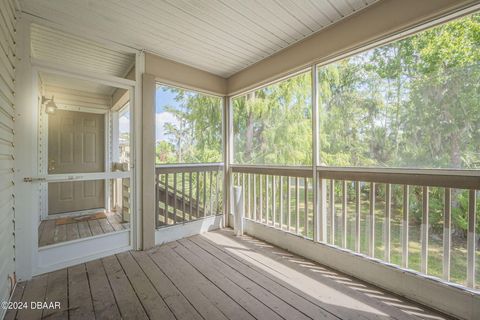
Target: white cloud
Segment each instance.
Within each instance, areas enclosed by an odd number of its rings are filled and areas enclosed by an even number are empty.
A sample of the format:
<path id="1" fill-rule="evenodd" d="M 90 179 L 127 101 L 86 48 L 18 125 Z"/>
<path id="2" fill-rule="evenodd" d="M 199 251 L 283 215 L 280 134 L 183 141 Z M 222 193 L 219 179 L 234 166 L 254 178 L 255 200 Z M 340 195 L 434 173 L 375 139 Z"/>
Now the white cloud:
<path id="1" fill-rule="evenodd" d="M 156 113 L 156 141 L 167 139 L 166 138 L 164 126 L 167 123 L 171 123 L 175 125 L 179 123 L 178 119 L 172 114 L 173 113 L 167 112 Z"/>
<path id="2" fill-rule="evenodd" d="M 156 124 L 155 122 L 156 130 L 156 141 L 163 140 L 167 138 L 165 132 L 164 125 L 167 123 L 171 123 L 175 125 L 179 122 L 177 118 L 170 112 L 162 112 L 160 113 L 156 113 Z M 130 119 L 126 117 L 119 117 L 119 128 L 120 132 L 129 132 L 130 122 L 129 124 Z"/>
<path id="3" fill-rule="evenodd" d="M 120 117 L 119 120 L 119 131 L 122 132 L 129 132 L 130 130 L 130 119 L 126 117 Z"/>

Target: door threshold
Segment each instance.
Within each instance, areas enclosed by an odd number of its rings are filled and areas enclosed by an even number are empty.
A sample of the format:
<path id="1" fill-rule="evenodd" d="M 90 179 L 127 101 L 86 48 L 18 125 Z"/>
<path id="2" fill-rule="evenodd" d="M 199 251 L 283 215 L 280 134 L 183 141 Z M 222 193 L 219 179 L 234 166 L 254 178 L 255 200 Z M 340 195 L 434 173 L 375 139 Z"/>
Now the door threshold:
<path id="1" fill-rule="evenodd" d="M 93 208 L 95 209 L 91 209 L 79 211 L 65 212 L 66 213 L 51 214 L 47 215 L 43 220 L 54 220 L 59 218 L 74 217 L 99 213 L 100 212 L 106 213 L 107 212 L 106 208 Z"/>

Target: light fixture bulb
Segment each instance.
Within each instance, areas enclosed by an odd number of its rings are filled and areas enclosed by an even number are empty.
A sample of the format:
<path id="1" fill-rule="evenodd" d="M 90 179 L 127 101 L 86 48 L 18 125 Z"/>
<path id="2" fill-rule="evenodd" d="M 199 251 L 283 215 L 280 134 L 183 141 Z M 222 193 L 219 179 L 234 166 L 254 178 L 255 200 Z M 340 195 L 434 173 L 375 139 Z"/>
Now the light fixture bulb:
<path id="1" fill-rule="evenodd" d="M 55 103 L 54 100 L 53 95 L 51 99 L 45 99 L 49 101 L 46 104 L 45 108 L 45 112 L 48 114 L 54 114 L 58 108 Z"/>

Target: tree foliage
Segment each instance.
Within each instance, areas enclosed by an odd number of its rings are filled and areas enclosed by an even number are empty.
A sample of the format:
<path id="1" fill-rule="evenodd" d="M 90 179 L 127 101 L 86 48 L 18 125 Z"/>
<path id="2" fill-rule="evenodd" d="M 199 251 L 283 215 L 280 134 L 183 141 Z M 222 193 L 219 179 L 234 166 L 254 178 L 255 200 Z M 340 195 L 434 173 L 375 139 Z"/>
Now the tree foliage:
<path id="1" fill-rule="evenodd" d="M 319 139 L 321 164 L 328 166 L 345 166 L 480 169 L 480 13 L 446 23 L 409 37 L 318 68 Z M 234 161 L 243 164 L 312 165 L 312 89 L 310 72 L 306 72 L 233 99 L 234 123 Z M 180 107 L 166 107 L 179 121 L 165 127 L 169 140 L 158 144 L 157 153 L 160 162 L 202 162 L 221 161 L 221 102 L 218 98 L 170 88 L 175 94 Z M 454 192 L 453 222 L 458 229 L 466 230 L 465 208 L 468 204 L 465 192 Z M 442 194 L 436 191 L 431 194 L 431 225 L 442 220 Z M 421 219 L 421 210 L 412 210 L 411 219 Z"/>

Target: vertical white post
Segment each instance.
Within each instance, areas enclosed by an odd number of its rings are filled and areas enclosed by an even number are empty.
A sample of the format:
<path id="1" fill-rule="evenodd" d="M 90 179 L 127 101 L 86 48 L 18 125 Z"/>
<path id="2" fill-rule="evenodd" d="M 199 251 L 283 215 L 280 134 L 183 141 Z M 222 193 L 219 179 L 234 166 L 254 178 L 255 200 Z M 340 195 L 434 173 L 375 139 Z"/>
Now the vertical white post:
<path id="1" fill-rule="evenodd" d="M 468 215 L 468 223 L 467 246 L 467 286 L 471 288 L 475 288 L 475 262 L 476 240 L 475 232 L 476 222 L 476 191 L 473 189 L 469 190 Z"/>
<path id="2" fill-rule="evenodd" d="M 326 179 L 322 179 L 318 176 L 317 184 L 319 189 L 317 195 L 319 198 L 317 205 L 319 208 L 319 215 L 320 219 L 319 226 L 320 230 L 319 231 L 320 235 L 318 236 L 320 237 L 319 241 L 323 242 L 327 242 L 327 201 L 326 197 L 327 191 L 327 184 Z"/>
<path id="3" fill-rule="evenodd" d="M 299 179 L 297 176 L 295 179 L 296 201 L 296 218 L 295 233 L 297 234 L 299 233 L 300 215 L 300 200 L 299 183 Z"/>
<path id="4" fill-rule="evenodd" d="M 257 187 L 256 178 L 256 174 L 253 174 L 253 220 L 256 221 L 257 221 Z"/>
<path id="5" fill-rule="evenodd" d="M 223 193 L 223 211 L 224 215 L 221 228 L 226 225 L 230 225 L 228 220 L 229 216 L 232 211 L 232 202 L 233 175 L 230 166 L 233 161 L 233 113 L 231 99 L 230 97 L 225 97 L 223 101 L 223 119 L 222 123 L 223 133 L 223 155 L 224 167 L 223 174 L 224 178 Z"/>
<path id="6" fill-rule="evenodd" d="M 313 240 L 316 242 L 323 241 L 323 232 L 321 232 L 321 228 L 323 228 L 323 220 L 321 217 L 324 213 L 322 210 L 322 201 L 325 201 L 324 197 L 321 197 L 321 191 L 318 179 L 318 175 L 317 168 L 320 164 L 319 159 L 319 122 L 318 101 L 317 72 L 316 65 L 311 66 L 312 92 L 312 163 L 312 180 L 313 202 Z"/>
<path id="7" fill-rule="evenodd" d="M 360 209 L 361 203 L 360 199 L 361 195 L 360 187 L 360 183 L 359 181 L 355 181 L 355 209 L 355 250 L 358 254 L 359 253 L 361 248 L 361 243 L 360 239 L 361 235 L 361 220 L 360 222 L 361 207 Z"/>
<path id="8" fill-rule="evenodd" d="M 331 244 L 335 244 L 335 180 L 331 178 L 330 183 L 330 197 L 329 201 L 330 203 L 329 207 L 330 223 L 330 236 L 329 243 Z"/>
<path id="9" fill-rule="evenodd" d="M 370 200 L 369 221 L 369 242 L 368 240 L 369 247 L 368 252 L 371 257 L 374 257 L 375 251 L 375 197 L 376 191 L 375 193 L 376 186 L 374 182 L 370 183 Z"/>
<path id="10" fill-rule="evenodd" d="M 287 231 L 291 232 L 291 178 L 289 175 L 287 178 Z"/>
<path id="11" fill-rule="evenodd" d="M 244 198 L 243 189 L 240 187 L 236 186 L 233 188 L 234 192 L 234 229 L 235 235 L 239 236 L 243 236 L 244 210 Z"/>
<path id="12" fill-rule="evenodd" d="M 386 200 L 385 217 L 384 226 L 384 244 L 385 246 L 384 259 L 386 262 L 390 262 L 391 256 L 391 184 L 386 184 L 386 190 L 385 194 Z"/>
<path id="13" fill-rule="evenodd" d="M 408 259 L 409 231 L 409 187 L 408 185 L 404 185 L 403 200 L 403 210 L 402 233 L 402 267 L 404 268 L 408 268 Z"/>
<path id="14" fill-rule="evenodd" d="M 451 188 L 445 188 L 444 193 L 445 193 L 444 198 L 444 218 L 443 241 L 443 279 L 449 282 L 450 278 L 450 261 L 451 239 Z"/>
<path id="15" fill-rule="evenodd" d="M 427 275 L 428 267 L 428 239 L 429 217 L 429 188 L 425 186 L 422 193 L 423 195 L 423 203 L 421 231 L 421 272 Z"/>
<path id="16" fill-rule="evenodd" d="M 269 177 L 267 174 L 265 177 L 265 224 L 269 224 L 269 197 L 268 193 L 269 187 Z"/>
<path id="17" fill-rule="evenodd" d="M 151 128 L 148 133 L 154 142 L 153 149 L 149 150 L 150 144 L 144 149 L 143 143 L 144 139 L 142 132 L 144 127 L 143 118 L 143 109 L 152 102 L 144 103 L 143 98 L 143 81 L 142 77 L 145 71 L 145 56 L 144 52 L 137 52 L 135 55 L 135 87 L 129 90 L 131 106 L 130 133 L 131 153 L 130 165 L 131 175 L 131 197 L 132 205 L 131 212 L 134 212 L 131 229 L 132 233 L 131 238 L 134 249 L 146 249 L 145 244 L 150 245 L 154 242 L 154 229 L 151 225 L 156 226 L 156 222 L 149 219 L 145 223 L 143 213 L 144 210 L 143 205 L 145 198 L 143 192 L 144 183 L 148 183 L 151 188 L 155 183 L 155 152 L 151 152 L 155 149 L 155 128 L 154 124 L 155 114 L 155 100 L 153 100 L 153 133 Z M 148 175 L 148 172 L 143 172 L 144 165 L 143 160 L 144 152 L 148 152 L 153 158 L 153 180 L 143 180 L 143 174 Z M 149 242 L 144 244 L 144 237 L 143 232 L 146 227 L 153 229 L 147 236 Z M 152 100 L 152 93 L 148 88 L 146 93 Z M 151 165 L 152 158 L 148 157 L 146 165 Z M 153 205 L 156 199 L 152 199 Z"/>
<path id="18" fill-rule="evenodd" d="M 263 185 L 263 179 L 262 175 L 259 175 L 259 222 L 263 223 Z"/>
<path id="19" fill-rule="evenodd" d="M 272 226 L 275 227 L 276 225 L 276 212 L 277 208 L 276 203 L 277 198 L 276 195 L 276 176 L 272 176 Z"/>
<path id="20" fill-rule="evenodd" d="M 37 120 L 36 95 L 31 93 L 35 90 L 33 80 L 32 69 L 30 63 L 30 24 L 26 19 L 20 18 L 17 27 L 17 55 L 15 59 L 16 65 L 16 91 L 14 105 L 16 120 L 14 125 L 15 129 L 14 141 L 15 151 L 15 161 L 14 190 L 16 195 L 29 200 L 23 201 L 15 200 L 15 220 L 16 272 L 19 281 L 31 279 L 35 261 L 35 257 L 38 245 L 37 240 L 37 234 L 39 205 L 37 187 L 31 183 L 24 182 L 23 177 L 36 177 L 37 169 Z"/>
<path id="21" fill-rule="evenodd" d="M 137 211 L 137 215 L 142 212 L 143 227 L 142 229 L 143 237 L 143 249 L 152 248 L 155 244 L 155 228 L 152 228 L 155 224 L 156 219 L 155 214 L 155 90 L 155 78 L 153 75 L 144 73 L 143 76 L 143 106 L 141 110 L 142 114 L 140 119 L 142 124 L 140 137 L 141 145 L 136 145 L 142 152 L 142 180 L 143 198 L 141 211 Z M 135 109 L 135 118 L 138 116 Z M 140 161 L 135 162 L 139 163 Z"/>
<path id="22" fill-rule="evenodd" d="M 347 213 L 348 215 L 347 208 L 347 181 L 344 180 L 342 183 L 342 244 L 343 248 L 347 248 Z"/>
<path id="23" fill-rule="evenodd" d="M 283 176 L 281 176 L 279 177 L 280 181 L 280 196 L 279 194 L 280 202 L 280 219 L 279 228 L 283 230 L 284 222 L 284 205 L 283 188 L 284 188 L 283 183 Z"/>

